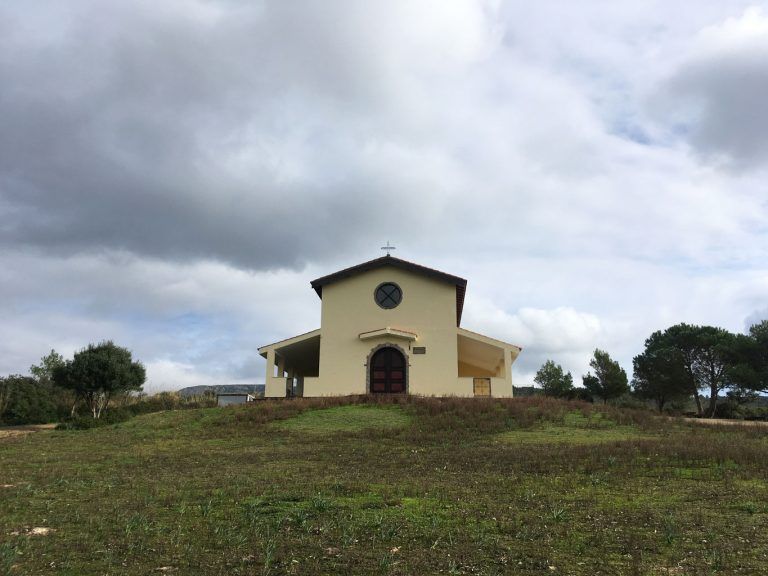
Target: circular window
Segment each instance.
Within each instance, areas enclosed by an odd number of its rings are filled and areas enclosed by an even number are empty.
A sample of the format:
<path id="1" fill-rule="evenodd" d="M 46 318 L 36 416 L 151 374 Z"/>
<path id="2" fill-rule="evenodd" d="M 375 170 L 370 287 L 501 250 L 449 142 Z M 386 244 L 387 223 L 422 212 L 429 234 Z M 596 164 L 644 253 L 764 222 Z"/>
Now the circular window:
<path id="1" fill-rule="evenodd" d="M 376 288 L 375 295 L 375 302 L 381 307 L 385 309 L 392 309 L 399 305 L 402 299 L 402 292 L 399 286 L 393 283 L 383 283 Z"/>

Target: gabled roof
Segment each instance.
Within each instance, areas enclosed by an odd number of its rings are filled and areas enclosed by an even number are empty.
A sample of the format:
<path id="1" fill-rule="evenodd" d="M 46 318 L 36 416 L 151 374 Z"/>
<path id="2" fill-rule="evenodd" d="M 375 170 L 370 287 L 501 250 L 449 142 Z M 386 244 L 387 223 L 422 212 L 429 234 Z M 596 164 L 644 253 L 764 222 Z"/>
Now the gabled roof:
<path id="1" fill-rule="evenodd" d="M 350 267 L 312 281 L 311 285 L 321 299 L 323 286 L 375 269 L 386 266 L 390 266 L 398 268 L 456 286 L 456 299 L 457 325 L 460 325 L 466 288 L 467 280 L 460 277 L 387 255 L 355 266 Z"/>

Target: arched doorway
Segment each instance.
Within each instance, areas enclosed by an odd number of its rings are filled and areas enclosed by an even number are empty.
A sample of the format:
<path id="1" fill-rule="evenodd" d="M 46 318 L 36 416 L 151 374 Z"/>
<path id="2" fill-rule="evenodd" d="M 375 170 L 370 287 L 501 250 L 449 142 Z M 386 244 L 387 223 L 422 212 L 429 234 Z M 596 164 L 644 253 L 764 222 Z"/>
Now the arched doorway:
<path id="1" fill-rule="evenodd" d="M 370 393 L 402 393 L 406 392 L 406 361 L 402 352 L 396 348 L 392 347 L 383 347 L 376 351 L 373 355 L 370 361 Z"/>

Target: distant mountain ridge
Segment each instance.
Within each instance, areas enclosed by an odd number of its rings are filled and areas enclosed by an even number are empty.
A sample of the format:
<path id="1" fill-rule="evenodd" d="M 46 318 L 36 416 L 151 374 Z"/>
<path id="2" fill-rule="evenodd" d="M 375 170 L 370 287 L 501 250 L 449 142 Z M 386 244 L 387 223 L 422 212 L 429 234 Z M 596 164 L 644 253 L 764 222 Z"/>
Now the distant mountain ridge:
<path id="1" fill-rule="evenodd" d="M 203 395 L 207 393 L 219 394 L 230 393 L 245 393 L 263 397 L 265 385 L 261 384 L 231 384 L 227 385 L 204 385 L 185 387 L 176 392 L 182 396 L 194 396 Z"/>

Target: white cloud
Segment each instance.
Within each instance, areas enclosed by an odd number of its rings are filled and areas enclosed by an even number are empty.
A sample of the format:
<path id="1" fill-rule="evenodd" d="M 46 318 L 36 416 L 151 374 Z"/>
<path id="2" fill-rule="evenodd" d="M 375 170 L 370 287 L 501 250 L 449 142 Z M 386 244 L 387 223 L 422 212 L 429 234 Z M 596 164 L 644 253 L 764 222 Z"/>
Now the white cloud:
<path id="1" fill-rule="evenodd" d="M 7 267 L 0 274 L 0 314 L 9 320 L 0 325 L 0 373 L 23 372 L 52 348 L 68 357 L 89 343 L 109 339 L 132 350 L 133 356 L 154 369 L 148 371 L 148 389 L 175 388 L 171 376 L 178 375 L 181 383 L 199 379 L 205 382 L 264 381 L 263 364 L 256 347 L 292 334 L 318 328 L 320 321 L 319 300 L 308 282 L 317 275 L 311 271 L 247 272 L 215 262 L 183 264 L 138 258 L 126 255 L 105 257 L 79 256 L 67 259 L 18 253 L 6 255 Z"/>
<path id="2" fill-rule="evenodd" d="M 156 360 L 146 364 L 147 380 L 148 384 L 144 388 L 144 392 L 151 393 L 164 390 L 176 390 L 186 387 L 204 385 L 216 385 L 238 383 L 234 381 L 223 382 L 220 377 L 212 376 L 201 372 L 195 365 L 176 362 L 169 360 Z"/>
<path id="3" fill-rule="evenodd" d="M 592 314 L 581 312 L 569 307 L 560 307 L 552 309 L 522 308 L 513 313 L 506 312 L 491 302 L 475 298 L 465 311 L 463 322 L 464 326 L 522 346 L 523 351 L 514 367 L 516 385 L 531 385 L 533 375 L 546 360 L 551 359 L 561 364 L 577 376 L 583 372 L 593 351 L 605 338 L 604 330 L 598 317 Z"/>

